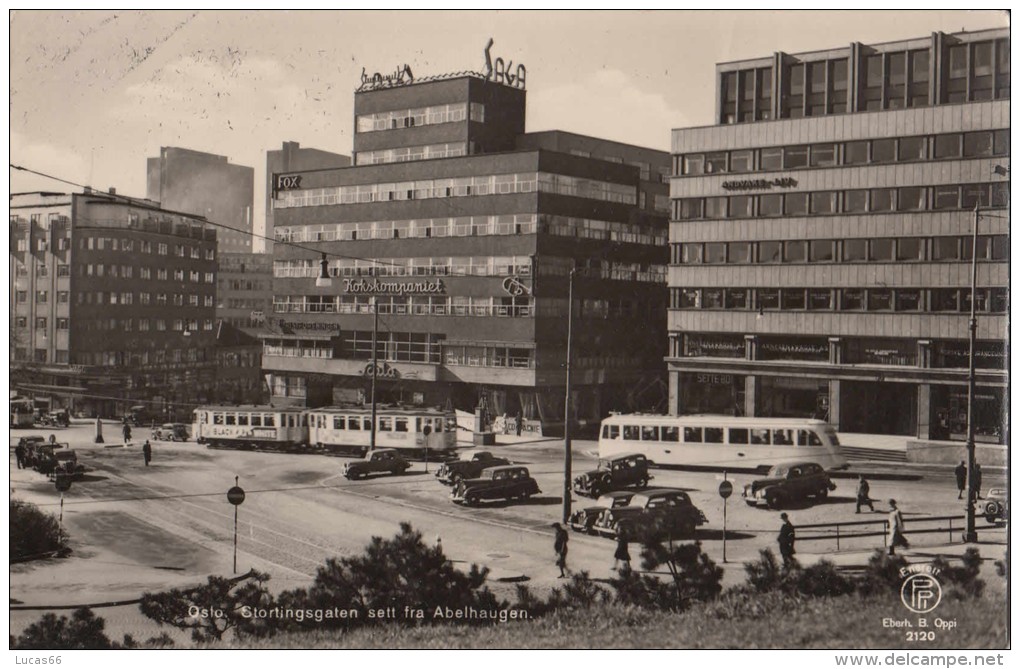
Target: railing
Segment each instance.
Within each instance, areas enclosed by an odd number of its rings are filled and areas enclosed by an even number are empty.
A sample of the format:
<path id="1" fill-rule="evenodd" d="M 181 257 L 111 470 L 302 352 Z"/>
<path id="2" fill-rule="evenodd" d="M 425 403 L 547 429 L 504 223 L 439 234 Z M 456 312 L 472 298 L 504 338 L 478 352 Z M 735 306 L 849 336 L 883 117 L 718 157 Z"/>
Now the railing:
<path id="1" fill-rule="evenodd" d="M 883 547 L 887 546 L 888 538 L 888 519 L 875 520 L 853 521 L 844 522 L 797 525 L 797 542 L 812 541 L 836 541 L 836 550 L 840 550 L 841 542 L 850 539 L 881 536 L 883 540 Z M 961 540 L 966 528 L 966 516 L 962 515 L 952 516 L 921 516 L 906 518 L 904 535 L 918 534 L 947 533 L 947 541 L 953 542 L 953 532 L 959 532 Z M 916 524 L 943 523 L 947 524 L 929 528 L 909 529 Z M 854 531 L 854 528 L 862 528 L 866 526 L 877 526 L 881 529 L 869 531 Z M 804 534 L 804 530 L 817 530 L 817 534 Z"/>

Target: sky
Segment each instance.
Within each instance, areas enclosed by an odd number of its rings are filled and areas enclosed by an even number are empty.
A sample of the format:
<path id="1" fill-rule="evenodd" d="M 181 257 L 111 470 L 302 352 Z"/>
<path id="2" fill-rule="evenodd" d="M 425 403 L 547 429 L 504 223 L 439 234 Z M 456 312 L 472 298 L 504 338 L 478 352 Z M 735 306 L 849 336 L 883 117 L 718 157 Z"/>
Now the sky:
<path id="1" fill-rule="evenodd" d="M 353 99 L 362 71 L 388 73 L 408 63 L 417 78 L 465 70 L 484 71 L 484 45 L 493 38 L 492 55 L 527 67 L 527 131 L 560 129 L 668 151 L 671 128 L 712 124 L 714 109 L 715 63 L 787 53 L 921 37 L 936 31 L 978 30 L 1009 25 L 1005 12 L 995 11 L 457 11 L 16 11 L 10 13 L 10 162 L 71 181 L 132 196 L 145 197 L 146 158 L 157 156 L 161 146 L 177 146 L 227 156 L 232 163 L 255 167 L 255 224 L 261 230 L 265 154 L 287 142 L 348 155 L 352 152 Z M 68 185 L 11 169 L 10 192 L 78 190 Z"/>

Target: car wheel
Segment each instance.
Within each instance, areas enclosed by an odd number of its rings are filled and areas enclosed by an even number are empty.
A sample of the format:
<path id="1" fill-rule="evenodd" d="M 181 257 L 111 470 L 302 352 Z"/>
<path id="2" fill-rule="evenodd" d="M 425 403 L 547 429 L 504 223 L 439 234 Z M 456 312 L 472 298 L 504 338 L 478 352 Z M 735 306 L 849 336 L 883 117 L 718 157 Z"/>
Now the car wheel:
<path id="1" fill-rule="evenodd" d="M 648 483 L 649 482 L 647 477 L 642 477 L 638 482 L 638 486 L 639 488 L 643 488 L 647 487 Z"/>
<path id="2" fill-rule="evenodd" d="M 478 500 L 477 496 L 468 494 L 464 498 L 465 504 L 469 506 L 473 506 L 477 504 Z"/>
<path id="3" fill-rule="evenodd" d="M 594 485 L 590 489 L 589 494 L 593 499 L 597 499 L 601 494 L 601 487 Z"/>

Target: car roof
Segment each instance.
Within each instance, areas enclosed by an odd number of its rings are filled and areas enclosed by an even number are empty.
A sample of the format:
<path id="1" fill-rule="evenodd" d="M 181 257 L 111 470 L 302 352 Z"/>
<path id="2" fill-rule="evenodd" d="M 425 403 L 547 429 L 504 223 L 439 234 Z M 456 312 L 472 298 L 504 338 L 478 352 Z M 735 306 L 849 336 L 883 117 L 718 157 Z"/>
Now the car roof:
<path id="1" fill-rule="evenodd" d="M 622 454 L 602 456 L 598 459 L 605 460 L 611 460 L 626 459 L 636 457 L 644 458 L 647 457 L 643 454 L 637 453 L 626 453 Z"/>
<path id="2" fill-rule="evenodd" d="M 599 496 L 600 497 L 620 498 L 625 497 L 631 497 L 637 493 L 634 491 L 615 491 L 613 492 L 605 493 Z"/>
<path id="3" fill-rule="evenodd" d="M 725 415 L 699 414 L 676 416 L 657 414 L 652 414 L 632 413 L 634 414 L 615 414 L 603 419 L 603 423 L 613 424 L 632 423 L 638 422 L 648 425 L 672 425 L 698 427 L 758 427 L 779 428 L 822 427 L 830 424 L 818 419 L 737 417 Z"/>
<path id="4" fill-rule="evenodd" d="M 787 462 L 778 463 L 772 466 L 775 467 L 782 467 L 786 468 L 795 467 L 801 467 L 805 466 L 810 465 L 824 469 L 820 464 L 812 461 L 789 461 Z"/>
<path id="5" fill-rule="evenodd" d="M 527 468 L 520 465 L 499 465 L 501 466 L 489 467 L 482 471 L 487 472 L 491 472 L 509 470 L 525 469 Z"/>

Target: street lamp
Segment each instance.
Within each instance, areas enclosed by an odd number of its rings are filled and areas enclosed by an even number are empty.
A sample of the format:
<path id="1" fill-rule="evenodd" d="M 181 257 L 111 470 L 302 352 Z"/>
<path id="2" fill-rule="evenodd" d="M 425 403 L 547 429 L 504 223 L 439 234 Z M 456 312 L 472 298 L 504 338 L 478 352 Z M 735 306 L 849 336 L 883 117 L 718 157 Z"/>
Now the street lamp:
<path id="1" fill-rule="evenodd" d="M 566 389 L 564 431 L 564 469 L 562 519 L 563 524 L 569 522 L 571 510 L 571 476 L 572 462 L 570 429 L 571 417 L 571 389 L 572 343 L 573 297 L 574 278 L 577 271 L 576 266 L 569 271 L 568 296 L 567 345 L 566 349 L 565 382 Z"/>
<path id="2" fill-rule="evenodd" d="M 970 302 L 969 340 L 968 390 L 967 403 L 967 439 L 966 443 L 967 463 L 966 527 L 962 540 L 967 543 L 977 543 L 974 504 L 976 500 L 975 479 L 974 472 L 976 460 L 975 428 L 974 419 L 974 400 L 976 385 L 975 353 L 977 322 L 976 318 L 978 234 L 980 215 L 978 204 L 973 211 L 973 225 Z"/>

